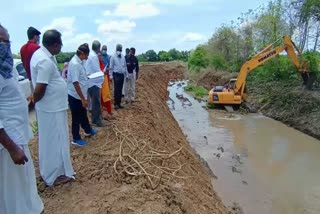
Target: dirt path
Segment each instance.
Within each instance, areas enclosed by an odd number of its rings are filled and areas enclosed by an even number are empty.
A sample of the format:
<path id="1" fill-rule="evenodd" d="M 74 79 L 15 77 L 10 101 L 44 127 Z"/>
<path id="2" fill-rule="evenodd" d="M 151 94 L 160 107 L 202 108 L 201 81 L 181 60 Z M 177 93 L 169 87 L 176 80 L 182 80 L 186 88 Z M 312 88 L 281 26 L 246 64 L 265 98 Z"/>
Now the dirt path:
<path id="1" fill-rule="evenodd" d="M 77 148 L 73 146 L 71 155 L 77 178 L 75 182 L 52 188 L 44 188 L 42 182 L 38 181 L 38 185 L 45 204 L 45 213 L 54 213 L 65 214 L 80 213 L 87 214 L 103 213 L 128 214 L 133 213 L 156 214 L 165 213 L 170 214 L 181 213 L 200 214 L 227 213 L 226 208 L 213 190 L 209 174 L 201 164 L 189 145 L 178 124 L 174 119 L 166 105 L 167 89 L 167 83 L 170 78 L 181 77 L 186 68 L 177 64 L 168 64 L 164 65 L 145 65 L 141 67 L 141 77 L 138 82 L 137 90 L 138 98 L 136 103 L 116 112 L 116 120 L 112 121 L 108 127 L 99 130 L 98 136 L 88 139 L 89 145 L 84 148 Z M 37 143 L 35 139 L 31 146 L 34 156 L 35 164 L 37 167 Z"/>

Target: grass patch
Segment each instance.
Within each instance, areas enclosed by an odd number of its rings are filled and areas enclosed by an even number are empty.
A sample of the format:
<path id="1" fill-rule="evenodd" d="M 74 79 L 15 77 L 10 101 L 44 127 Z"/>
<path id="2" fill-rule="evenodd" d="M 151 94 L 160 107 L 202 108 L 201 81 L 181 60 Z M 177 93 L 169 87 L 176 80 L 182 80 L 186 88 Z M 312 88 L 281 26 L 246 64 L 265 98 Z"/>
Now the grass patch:
<path id="1" fill-rule="evenodd" d="M 197 86 L 193 84 L 189 84 L 191 85 L 187 85 L 184 89 L 186 90 L 184 91 L 191 92 L 195 97 L 199 97 L 202 98 L 206 96 L 208 96 L 208 91 L 204 88 L 200 86 Z"/>

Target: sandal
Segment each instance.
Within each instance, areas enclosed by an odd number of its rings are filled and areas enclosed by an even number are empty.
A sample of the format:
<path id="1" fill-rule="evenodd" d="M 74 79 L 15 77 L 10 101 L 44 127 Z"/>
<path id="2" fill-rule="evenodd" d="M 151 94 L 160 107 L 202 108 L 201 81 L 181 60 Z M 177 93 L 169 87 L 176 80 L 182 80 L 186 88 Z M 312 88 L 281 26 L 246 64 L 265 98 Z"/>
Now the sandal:
<path id="1" fill-rule="evenodd" d="M 62 175 L 64 176 L 60 176 L 55 180 L 54 185 L 55 186 L 61 185 L 72 181 L 74 180 L 73 178 L 69 177 Z"/>

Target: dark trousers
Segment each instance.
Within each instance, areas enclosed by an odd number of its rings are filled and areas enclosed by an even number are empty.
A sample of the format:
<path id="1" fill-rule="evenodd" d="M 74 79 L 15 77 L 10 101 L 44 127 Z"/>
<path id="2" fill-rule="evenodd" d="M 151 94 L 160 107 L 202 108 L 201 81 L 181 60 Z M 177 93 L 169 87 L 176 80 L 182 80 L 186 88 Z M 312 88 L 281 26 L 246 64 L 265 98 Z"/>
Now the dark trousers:
<path id="1" fill-rule="evenodd" d="M 100 124 L 102 123 L 101 114 L 101 108 L 100 95 L 101 91 L 99 87 L 95 86 L 94 86 L 90 88 L 89 87 L 88 92 L 91 98 L 92 107 L 91 114 L 91 120 L 93 124 Z"/>
<path id="2" fill-rule="evenodd" d="M 121 105 L 122 93 L 123 86 L 124 82 L 124 74 L 114 73 L 113 72 L 114 86 L 114 103 L 116 106 L 120 106 Z"/>
<path id="3" fill-rule="evenodd" d="M 82 105 L 82 104 L 81 100 L 79 100 L 69 95 L 68 96 L 68 100 L 72 116 L 72 130 L 73 140 L 77 140 L 81 139 L 81 137 L 79 133 L 80 129 L 80 124 L 82 128 L 86 133 L 90 133 L 92 129 L 89 123 L 87 115 L 87 111 Z"/>

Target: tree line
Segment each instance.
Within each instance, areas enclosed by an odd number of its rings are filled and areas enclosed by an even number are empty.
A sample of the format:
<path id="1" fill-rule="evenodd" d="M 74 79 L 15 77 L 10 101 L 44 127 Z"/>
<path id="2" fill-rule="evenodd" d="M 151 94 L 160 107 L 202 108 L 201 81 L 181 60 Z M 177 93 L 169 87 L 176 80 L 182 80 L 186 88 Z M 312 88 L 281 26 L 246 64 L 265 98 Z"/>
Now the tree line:
<path id="1" fill-rule="evenodd" d="M 188 57 L 190 53 L 190 51 L 181 51 L 174 49 L 172 49 L 168 51 L 159 51 L 158 53 L 153 50 L 149 50 L 144 53 L 137 55 L 139 62 L 156 62 L 163 61 L 161 62 L 169 61 L 180 60 L 184 61 L 188 61 Z M 76 52 L 62 52 L 55 56 L 57 57 L 56 58 L 58 63 L 62 63 L 67 62 L 72 58 L 75 53 Z"/>
<path id="2" fill-rule="evenodd" d="M 159 51 L 158 53 L 153 50 L 149 50 L 144 53 L 138 55 L 137 57 L 140 62 L 165 62 L 179 60 L 184 61 L 188 61 L 188 56 L 189 58 L 190 51 L 179 51 L 174 48 L 167 51 Z"/>
<path id="3" fill-rule="evenodd" d="M 311 64 L 311 69 L 319 74 L 320 58 L 320 53 L 318 52 L 320 48 L 320 0 L 274 0 L 269 2 L 266 6 L 260 6 L 254 10 L 250 10 L 240 15 L 238 19 L 233 21 L 229 24 L 224 24 L 217 28 L 210 39 L 204 44 L 199 45 L 196 49 L 192 51 L 188 61 L 189 69 L 197 72 L 202 68 L 210 67 L 216 70 L 223 70 L 233 72 L 238 72 L 245 61 L 263 49 L 268 45 L 273 43 L 285 35 L 289 35 L 303 53 L 303 56 L 309 60 Z M 279 55 L 274 59 L 266 63 L 259 71 L 261 75 L 267 78 L 278 79 L 283 79 L 291 77 L 294 71 L 293 66 L 288 57 Z M 279 40 L 276 46 L 281 44 Z"/>

